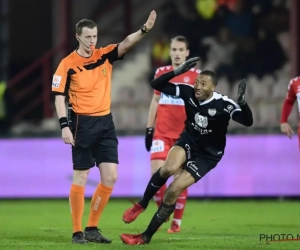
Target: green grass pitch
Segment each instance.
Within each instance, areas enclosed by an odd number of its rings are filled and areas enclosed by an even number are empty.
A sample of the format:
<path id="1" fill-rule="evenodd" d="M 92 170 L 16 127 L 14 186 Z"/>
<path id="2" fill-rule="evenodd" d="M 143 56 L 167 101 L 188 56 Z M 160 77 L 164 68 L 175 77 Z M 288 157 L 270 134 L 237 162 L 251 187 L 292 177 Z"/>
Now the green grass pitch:
<path id="1" fill-rule="evenodd" d="M 181 232 L 176 234 L 168 234 L 166 231 L 171 223 L 164 224 L 154 237 L 149 245 L 143 246 L 125 246 L 118 237 L 122 233 L 136 233 L 141 232 L 145 229 L 156 210 L 154 202 L 150 204 L 148 208 L 137 220 L 130 224 L 124 224 L 121 219 L 123 211 L 132 205 L 128 200 L 116 200 L 112 199 L 106 208 L 100 222 L 100 227 L 104 236 L 112 239 L 113 243 L 105 246 L 93 243 L 85 245 L 71 245 L 71 234 L 72 234 L 68 200 L 0 201 L 0 250 L 25 250 L 48 249 L 60 250 L 75 249 L 125 249 L 136 248 L 162 250 L 187 249 L 207 249 L 211 250 L 220 249 L 241 250 L 268 249 L 272 250 L 281 249 L 287 250 L 292 249 L 300 249 L 300 241 L 277 242 L 267 243 L 259 240 L 259 234 L 300 234 L 299 217 L 299 203 L 292 201 L 205 201 L 189 200 L 185 211 Z M 83 227 L 86 222 L 90 203 L 86 202 L 83 224 Z"/>

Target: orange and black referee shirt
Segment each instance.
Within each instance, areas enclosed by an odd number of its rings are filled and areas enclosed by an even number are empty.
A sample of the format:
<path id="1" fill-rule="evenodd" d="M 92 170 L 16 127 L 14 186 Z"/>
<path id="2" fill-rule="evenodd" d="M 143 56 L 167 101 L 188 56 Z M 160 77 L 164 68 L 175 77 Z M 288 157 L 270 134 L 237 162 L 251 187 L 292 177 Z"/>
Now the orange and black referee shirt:
<path id="1" fill-rule="evenodd" d="M 95 49 L 90 57 L 85 58 L 81 56 L 75 51 L 70 54 L 61 61 L 53 77 L 52 84 L 52 93 L 58 95 L 68 95 L 73 111 L 77 114 L 92 116 L 102 116 L 110 113 L 111 99 L 111 89 L 112 65 L 114 61 L 123 59 L 118 57 L 118 44 L 113 44 L 99 49 Z"/>

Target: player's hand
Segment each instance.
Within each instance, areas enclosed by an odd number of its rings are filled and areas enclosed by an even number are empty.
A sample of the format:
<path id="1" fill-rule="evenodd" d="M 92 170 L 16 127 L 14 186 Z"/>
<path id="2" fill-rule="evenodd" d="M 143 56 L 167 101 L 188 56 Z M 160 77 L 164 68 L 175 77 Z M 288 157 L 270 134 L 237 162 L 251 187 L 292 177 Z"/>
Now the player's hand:
<path id="1" fill-rule="evenodd" d="M 66 127 L 62 129 L 62 138 L 65 144 L 70 144 L 74 146 L 75 144 L 73 137 L 73 135 L 69 127 Z"/>
<path id="2" fill-rule="evenodd" d="M 291 127 L 288 123 L 282 123 L 281 125 L 280 123 L 281 132 L 287 135 L 290 139 L 292 138 L 292 134 L 294 134 L 294 132 Z"/>
<path id="3" fill-rule="evenodd" d="M 198 57 L 195 57 L 191 58 L 185 62 L 176 69 L 175 68 L 174 72 L 176 76 L 182 74 L 186 72 L 195 66 L 196 66 L 197 62 L 201 59 Z"/>
<path id="4" fill-rule="evenodd" d="M 148 18 L 148 19 L 144 25 L 145 29 L 148 31 L 152 29 L 154 25 L 156 19 L 157 13 L 156 15 L 156 11 L 152 10 Z"/>
<path id="5" fill-rule="evenodd" d="M 145 142 L 146 150 L 149 152 L 151 148 L 152 144 L 153 137 L 154 133 L 154 128 L 150 127 L 148 128 L 146 128 Z"/>
<path id="6" fill-rule="evenodd" d="M 240 106 L 242 106 L 246 104 L 245 96 L 246 86 L 246 80 L 244 79 L 240 81 L 238 87 L 238 96 L 237 101 Z"/>

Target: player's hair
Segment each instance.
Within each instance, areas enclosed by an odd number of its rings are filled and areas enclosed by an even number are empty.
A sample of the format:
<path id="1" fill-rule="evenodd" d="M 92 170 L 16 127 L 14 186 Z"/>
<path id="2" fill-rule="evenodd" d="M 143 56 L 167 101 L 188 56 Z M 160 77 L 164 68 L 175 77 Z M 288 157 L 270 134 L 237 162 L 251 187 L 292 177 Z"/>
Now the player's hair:
<path id="1" fill-rule="evenodd" d="M 200 72 L 201 75 L 205 75 L 210 76 L 211 80 L 213 84 L 214 85 L 216 86 L 218 82 L 217 75 L 213 72 L 209 70 L 205 70 Z"/>
<path id="2" fill-rule="evenodd" d="M 86 27 L 90 29 L 92 29 L 96 27 L 97 27 L 97 25 L 94 21 L 87 19 L 83 19 L 79 21 L 76 25 L 76 33 L 77 35 L 81 35 L 82 34 L 82 30 L 85 26 Z"/>
<path id="3" fill-rule="evenodd" d="M 186 37 L 179 35 L 181 36 L 176 36 L 170 39 L 170 46 L 172 42 L 172 41 L 176 41 L 185 43 L 186 44 L 186 48 L 189 49 L 189 43 Z"/>

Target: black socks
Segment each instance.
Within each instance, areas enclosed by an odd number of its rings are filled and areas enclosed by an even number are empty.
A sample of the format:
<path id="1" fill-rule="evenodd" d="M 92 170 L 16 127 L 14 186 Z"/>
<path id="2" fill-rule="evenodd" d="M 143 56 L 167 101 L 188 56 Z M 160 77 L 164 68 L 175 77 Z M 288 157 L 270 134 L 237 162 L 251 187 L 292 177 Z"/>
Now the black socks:
<path id="1" fill-rule="evenodd" d="M 138 202 L 143 208 L 147 208 L 149 202 L 161 187 L 167 182 L 168 178 L 165 178 L 161 177 L 160 172 L 159 174 L 160 170 L 159 168 L 158 170 L 151 178 L 144 193 L 144 195 L 142 199 Z"/>
<path id="2" fill-rule="evenodd" d="M 151 242 L 150 241 L 152 237 L 158 229 L 171 215 L 174 212 L 176 204 L 171 205 L 167 205 L 163 203 L 162 203 L 153 217 L 148 227 L 144 233 L 142 235 L 143 239 L 147 242 Z"/>

